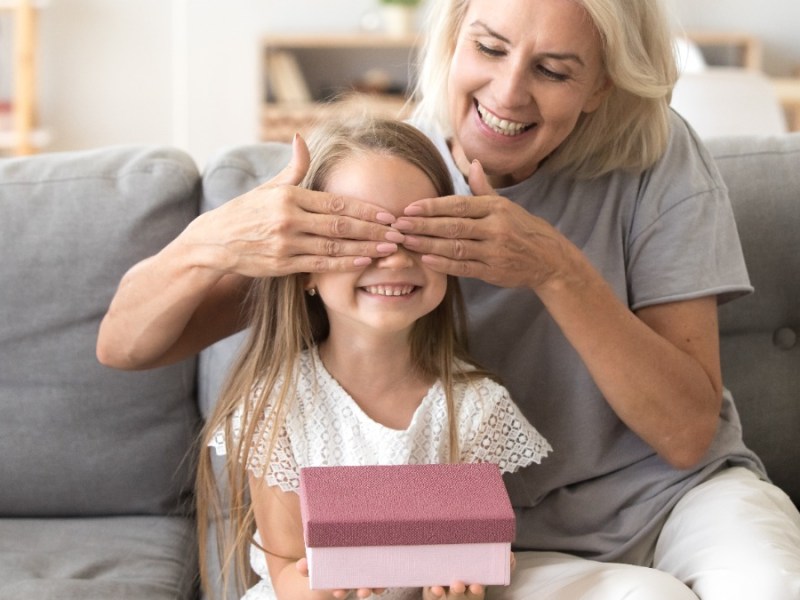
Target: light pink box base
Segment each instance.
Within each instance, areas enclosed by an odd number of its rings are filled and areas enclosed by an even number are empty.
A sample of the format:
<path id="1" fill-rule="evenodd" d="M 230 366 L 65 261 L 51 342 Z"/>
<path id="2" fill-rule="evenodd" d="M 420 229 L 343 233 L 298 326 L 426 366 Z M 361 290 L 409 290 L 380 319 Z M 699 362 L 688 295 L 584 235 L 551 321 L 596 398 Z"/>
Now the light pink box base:
<path id="1" fill-rule="evenodd" d="M 387 587 L 420 587 L 434 585 L 446 586 L 457 581 L 487 585 L 508 585 L 510 580 L 510 543 L 474 543 L 462 544 L 332 547 L 307 548 L 311 589 L 345 589 Z"/>

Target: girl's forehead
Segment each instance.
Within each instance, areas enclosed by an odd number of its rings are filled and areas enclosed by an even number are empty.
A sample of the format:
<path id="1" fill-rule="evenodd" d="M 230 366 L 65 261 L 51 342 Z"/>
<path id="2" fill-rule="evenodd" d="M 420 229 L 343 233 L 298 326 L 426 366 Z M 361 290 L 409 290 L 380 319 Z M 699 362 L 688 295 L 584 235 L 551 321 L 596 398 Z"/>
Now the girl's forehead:
<path id="1" fill-rule="evenodd" d="M 326 186 L 326 191 L 348 198 L 353 198 L 376 205 L 396 216 L 400 215 L 409 204 L 417 200 L 438 196 L 436 189 L 426 174 L 421 169 L 402 157 L 380 153 L 358 153 L 341 161 L 331 170 Z"/>

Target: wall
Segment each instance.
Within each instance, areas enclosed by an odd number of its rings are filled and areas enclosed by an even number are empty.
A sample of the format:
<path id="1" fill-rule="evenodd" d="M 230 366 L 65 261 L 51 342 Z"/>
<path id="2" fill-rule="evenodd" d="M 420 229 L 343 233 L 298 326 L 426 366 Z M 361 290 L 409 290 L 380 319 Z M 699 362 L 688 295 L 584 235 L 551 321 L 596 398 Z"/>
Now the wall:
<path id="1" fill-rule="evenodd" d="M 351 31 L 359 29 L 364 15 L 375 9 L 376 0 L 51 0 L 41 14 L 40 29 L 41 46 L 39 56 L 41 121 L 52 131 L 51 150 L 69 150 L 124 143 L 172 144 L 187 149 L 202 166 L 210 154 L 224 146 L 256 141 L 261 89 L 258 40 L 266 32 Z M 796 36 L 800 15 L 799 0 L 704 0 L 670 0 L 677 17 L 687 29 L 725 29 L 750 32 L 765 37 L 766 72 L 783 76 L 800 63 L 800 36 Z"/>

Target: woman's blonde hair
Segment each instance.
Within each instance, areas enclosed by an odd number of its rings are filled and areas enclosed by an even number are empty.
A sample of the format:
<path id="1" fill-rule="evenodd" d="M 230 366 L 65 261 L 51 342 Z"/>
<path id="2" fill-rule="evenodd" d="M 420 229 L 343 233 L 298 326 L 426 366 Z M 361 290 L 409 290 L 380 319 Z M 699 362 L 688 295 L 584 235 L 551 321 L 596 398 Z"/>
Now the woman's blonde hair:
<path id="1" fill-rule="evenodd" d="M 240 595 L 252 579 L 247 558 L 255 527 L 253 511 L 248 499 L 248 467 L 265 457 L 255 458 L 254 447 L 268 448 L 266 456 L 270 456 L 288 406 L 293 401 L 299 355 L 328 337 L 328 319 L 320 297 L 305 294 L 306 273 L 253 281 L 250 299 L 250 333 L 218 402 L 203 431 L 196 488 L 201 577 L 203 587 L 210 595 L 216 582 L 225 593 L 233 581 Z M 362 117 L 356 123 L 340 122 L 319 125 L 309 140 L 311 166 L 301 186 L 323 191 L 341 162 L 354 156 L 387 155 L 398 157 L 418 167 L 432 182 L 439 196 L 453 194 L 452 182 L 445 163 L 433 144 L 413 126 L 395 121 Z M 469 359 L 466 351 L 464 307 L 457 279 L 450 276 L 443 301 L 433 310 L 415 323 L 410 334 L 411 357 L 420 374 L 441 379 L 446 393 L 449 423 L 450 461 L 456 461 L 458 449 L 453 402 L 454 382 L 487 375 Z M 227 447 L 223 484 L 218 480 L 208 447 L 219 431 L 224 431 Z M 210 537 L 209 523 L 216 525 L 216 540 L 222 575 L 221 582 L 210 581 L 207 548 Z M 233 432 L 233 417 L 238 410 L 241 415 L 239 436 Z M 471 366 L 462 370 L 459 366 L 463 362 Z"/>
<path id="2" fill-rule="evenodd" d="M 592 20 L 601 40 L 603 65 L 612 88 L 596 111 L 582 114 L 574 130 L 546 162 L 547 168 L 563 171 L 581 178 L 596 177 L 617 169 L 643 170 L 653 165 L 663 154 L 669 139 L 669 103 L 677 75 L 677 70 L 669 21 L 660 0 L 574 0 L 584 8 Z M 428 28 L 414 93 L 415 117 L 427 124 L 438 127 L 445 136 L 453 135 L 448 106 L 448 80 L 456 44 L 470 0 L 435 0 L 431 5 Z"/>

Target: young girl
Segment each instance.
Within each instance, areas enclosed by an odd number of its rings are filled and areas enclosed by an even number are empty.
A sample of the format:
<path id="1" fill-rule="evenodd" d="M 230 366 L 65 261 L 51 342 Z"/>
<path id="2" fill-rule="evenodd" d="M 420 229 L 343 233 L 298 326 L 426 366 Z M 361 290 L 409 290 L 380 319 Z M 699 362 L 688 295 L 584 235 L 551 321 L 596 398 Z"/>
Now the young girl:
<path id="1" fill-rule="evenodd" d="M 400 247 L 354 271 L 291 275 L 255 281 L 251 299 L 251 336 L 205 429 L 204 442 L 226 456 L 227 494 L 222 502 L 208 451 L 201 455 L 198 482 L 200 549 L 204 551 L 208 535 L 206 515 L 221 528 L 223 511 L 230 515 L 230 529 L 218 532 L 224 580 L 251 581 L 245 559 L 249 548 L 252 569 L 261 579 L 244 594 L 247 600 L 280 598 L 291 599 L 344 597 L 345 591 L 309 591 L 297 490 L 299 469 L 305 466 L 464 462 L 494 462 L 506 473 L 539 461 L 552 449 L 509 399 L 508 392 L 469 359 L 465 351 L 460 290 L 456 279 L 426 268 L 417 255 Z M 368 201 L 397 217 L 414 200 L 452 194 L 452 183 L 446 167 L 435 147 L 412 126 L 394 121 L 375 120 L 350 126 L 340 124 L 320 128 L 310 142 L 311 164 L 302 186 Z M 391 598 L 420 597 L 420 589 L 388 591 Z M 441 597 L 444 588 L 425 589 L 424 598 Z M 483 596 L 482 586 L 471 586 L 469 598 Z M 459 581 L 451 589 L 459 591 L 465 585 Z M 203 572 L 204 585 L 208 587 L 208 573 Z"/>

